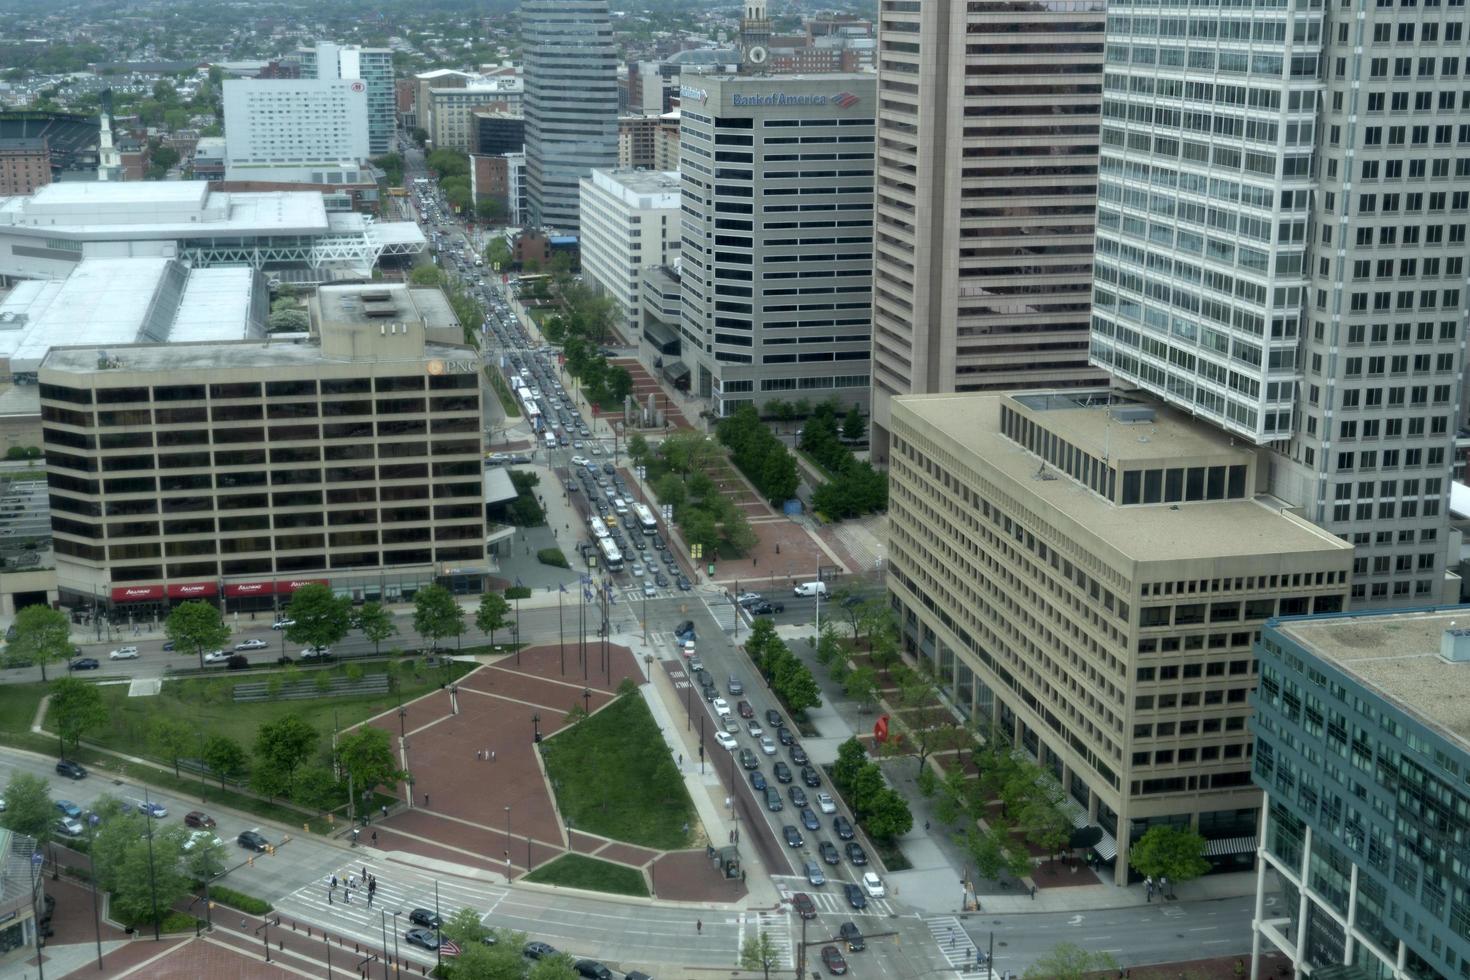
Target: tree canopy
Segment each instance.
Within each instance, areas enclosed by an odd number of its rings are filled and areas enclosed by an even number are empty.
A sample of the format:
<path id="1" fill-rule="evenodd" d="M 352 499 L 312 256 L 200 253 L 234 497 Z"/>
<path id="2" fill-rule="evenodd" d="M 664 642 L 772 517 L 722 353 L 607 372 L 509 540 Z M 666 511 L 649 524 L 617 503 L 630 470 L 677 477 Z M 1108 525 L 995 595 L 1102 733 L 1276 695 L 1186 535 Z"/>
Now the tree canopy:
<path id="1" fill-rule="evenodd" d="M 165 634 L 174 644 L 176 650 L 182 653 L 193 652 L 198 658 L 200 668 L 204 667 L 205 652 L 223 648 L 230 636 L 230 629 L 223 623 L 218 609 L 210 603 L 199 600 L 190 600 L 173 607 L 165 623 Z"/>
<path id="2" fill-rule="evenodd" d="M 47 679 L 46 668 L 50 664 L 71 658 L 77 651 L 71 640 L 69 620 L 64 612 L 42 605 L 31 605 L 20 610 L 14 622 L 14 638 L 10 640 L 6 648 L 6 661 L 11 664 L 30 663 L 40 666 L 44 683 Z"/>
<path id="3" fill-rule="evenodd" d="M 285 629 L 287 638 L 293 642 L 316 648 L 329 647 L 345 638 L 352 625 L 352 609 L 350 597 L 337 595 L 327 586 L 314 583 L 299 587 L 292 595 L 286 611 L 286 617 L 294 622 Z"/>

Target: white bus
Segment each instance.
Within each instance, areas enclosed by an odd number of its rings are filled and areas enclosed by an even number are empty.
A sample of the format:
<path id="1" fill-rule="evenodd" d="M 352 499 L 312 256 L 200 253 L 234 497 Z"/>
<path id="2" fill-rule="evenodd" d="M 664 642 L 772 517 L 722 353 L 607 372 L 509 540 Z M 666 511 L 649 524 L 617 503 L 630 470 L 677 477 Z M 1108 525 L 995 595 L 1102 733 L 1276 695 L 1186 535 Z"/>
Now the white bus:
<path id="1" fill-rule="evenodd" d="M 594 516 L 589 519 L 589 527 L 595 539 L 602 539 L 610 537 L 609 532 L 605 524 L 600 517 Z"/>
<path id="2" fill-rule="evenodd" d="M 651 510 L 646 504 L 640 503 L 635 503 L 632 508 L 640 526 L 644 532 L 649 533 L 656 531 L 657 525 L 655 517 Z"/>
<path id="3" fill-rule="evenodd" d="M 601 553 L 604 566 L 608 571 L 617 572 L 623 570 L 623 557 L 611 538 L 604 537 L 597 540 L 598 547 Z"/>

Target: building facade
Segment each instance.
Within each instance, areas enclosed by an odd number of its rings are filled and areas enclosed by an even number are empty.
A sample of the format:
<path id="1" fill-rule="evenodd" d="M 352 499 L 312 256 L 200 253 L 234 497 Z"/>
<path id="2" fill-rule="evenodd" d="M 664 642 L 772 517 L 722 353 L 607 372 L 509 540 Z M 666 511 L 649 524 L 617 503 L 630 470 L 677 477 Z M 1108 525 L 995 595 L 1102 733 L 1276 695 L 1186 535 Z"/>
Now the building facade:
<path id="1" fill-rule="evenodd" d="M 225 178 L 231 180 L 336 183 L 359 183 L 369 152 L 367 83 L 357 79 L 318 80 L 279 80 L 233 79 L 222 84 L 225 128 Z"/>
<path id="2" fill-rule="evenodd" d="M 1470 210 L 1470 166 L 1460 134 L 1470 141 L 1470 99 L 1462 97 L 1460 76 L 1470 52 L 1455 8 L 1356 2 L 1228 11 L 1208 33 L 1143 3 L 1110 3 L 1100 174 L 1092 359 L 1119 380 L 1183 407 L 1227 431 L 1275 450 L 1274 493 L 1358 547 L 1355 602 L 1386 606 L 1431 603 L 1458 597 L 1458 578 L 1446 574 L 1448 469 L 1455 434 L 1467 315 L 1465 216 Z"/>
<path id="3" fill-rule="evenodd" d="M 887 585 L 906 653 L 931 665 L 955 704 L 985 736 L 1023 751 L 1054 774 L 1067 794 L 1074 823 L 1102 829 L 1098 855 L 1115 863 L 1115 882 L 1129 881 L 1127 847 L 1156 823 L 1193 826 L 1211 842 L 1211 855 L 1221 868 L 1248 868 L 1254 856 L 1260 794 L 1251 784 L 1250 696 L 1257 679 L 1251 644 L 1270 616 L 1341 611 L 1347 603 L 1351 547 L 1260 493 L 1266 480 L 1259 452 L 1176 412 L 1096 389 L 1021 394 L 905 396 L 892 402 Z"/>
<path id="4" fill-rule="evenodd" d="M 0 138 L 0 196 L 25 195 L 32 193 L 36 189 L 52 181 L 50 151 L 45 137 L 29 138 Z"/>
<path id="5" fill-rule="evenodd" d="M 625 115 L 618 119 L 618 169 L 651 169 L 655 167 L 660 131 L 660 121 L 657 116 Z"/>
<path id="6" fill-rule="evenodd" d="M 1253 941 L 1253 978 L 1259 978 L 1259 955 L 1269 946 L 1288 955 L 1295 975 L 1338 975 L 1355 980 L 1451 980 L 1470 971 L 1470 872 L 1464 857 L 1470 841 L 1470 717 L 1463 708 L 1470 693 L 1470 607 L 1281 620 L 1267 624 L 1257 650 L 1261 681 L 1255 698 L 1255 781 L 1265 795 Z M 1267 886 L 1280 891 L 1280 902 L 1266 907 Z"/>
<path id="7" fill-rule="evenodd" d="M 718 415 L 774 399 L 837 399 L 845 404 L 866 406 L 870 384 L 874 176 L 874 79 L 870 76 L 833 74 L 816 76 L 709 76 L 681 89 L 680 168 L 683 184 L 682 263 L 685 349 L 695 395 L 711 399 Z"/>
<path id="8" fill-rule="evenodd" d="M 523 0 L 520 9 L 525 80 L 526 170 L 530 223 L 567 232 L 578 231 L 579 181 L 593 170 L 616 167 L 618 102 L 617 57 L 607 0 Z"/>
<path id="9" fill-rule="evenodd" d="M 620 169 L 609 171 L 596 170 L 581 182 L 581 260 L 584 275 L 615 303 L 619 330 L 629 341 L 636 337 L 641 313 L 640 288 L 643 268 L 652 265 L 665 265 L 680 254 L 680 178 L 677 172 Z"/>
<path id="10" fill-rule="evenodd" d="M 888 405 L 901 394 L 1056 388 L 1098 384 L 1103 375 L 1087 362 L 1105 14 L 1102 0 L 1049 7 L 938 3 L 885 5 L 879 33 L 879 134 L 873 321 L 873 455 L 879 462 L 886 456 Z"/>
<path id="11" fill-rule="evenodd" d="M 365 48 L 355 45 L 344 46 L 320 41 L 314 48 L 305 48 L 298 51 L 302 78 L 360 80 L 366 84 L 369 154 L 374 157 L 389 153 L 394 148 L 397 119 L 394 71 L 391 48 Z"/>
<path id="12" fill-rule="evenodd" d="M 485 535 L 479 375 L 472 349 L 429 341 L 430 329 L 405 287 L 343 286 L 318 290 L 317 342 L 233 343 L 57 348 L 48 353 L 39 374 L 57 576 L 63 604 L 73 606 L 111 605 L 143 618 L 159 616 L 168 603 L 187 598 L 225 599 L 226 609 L 272 608 L 271 598 L 312 580 L 361 597 L 393 599 L 446 575 L 483 574 Z"/>
<path id="13" fill-rule="evenodd" d="M 479 136 L 479 126 L 475 116 L 478 110 L 493 110 L 518 116 L 522 110 L 523 86 L 522 79 L 512 77 L 474 83 L 462 87 L 430 89 L 430 108 L 428 130 L 435 149 L 451 149 L 469 152 L 474 150 Z"/>
<path id="14" fill-rule="evenodd" d="M 525 138 L 525 121 L 522 113 L 494 110 L 483 110 L 472 113 L 476 129 L 475 154 L 494 155 L 524 152 Z"/>

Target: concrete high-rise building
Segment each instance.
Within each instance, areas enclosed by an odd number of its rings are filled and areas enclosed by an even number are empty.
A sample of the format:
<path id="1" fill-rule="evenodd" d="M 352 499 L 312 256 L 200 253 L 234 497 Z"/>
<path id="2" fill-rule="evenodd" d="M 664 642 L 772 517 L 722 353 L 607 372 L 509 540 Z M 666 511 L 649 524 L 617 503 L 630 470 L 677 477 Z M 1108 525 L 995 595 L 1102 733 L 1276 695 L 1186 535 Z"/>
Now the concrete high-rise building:
<path id="1" fill-rule="evenodd" d="M 1099 384 L 1103 376 L 1087 362 L 1105 3 L 1101 0 L 1055 6 L 946 3 L 898 4 L 883 8 L 880 37 L 875 279 L 873 321 L 873 457 L 884 459 L 890 400 L 901 394 L 1055 388 Z"/>
<path id="2" fill-rule="evenodd" d="M 397 118 L 394 69 L 391 48 L 365 48 L 355 45 L 342 46 L 334 43 L 319 42 L 316 47 L 300 49 L 297 54 L 301 62 L 302 78 L 360 80 L 366 84 L 369 148 L 370 156 L 384 155 L 394 149 Z"/>
<path id="3" fill-rule="evenodd" d="M 681 88 L 680 135 L 683 222 L 681 255 L 685 338 L 683 357 L 693 374 L 692 392 L 713 401 L 716 413 L 726 416 L 743 405 L 774 400 L 836 398 L 845 404 L 867 405 L 870 384 L 873 227 L 874 78 L 869 75 L 830 74 L 813 76 L 707 76 Z"/>
<path id="4" fill-rule="evenodd" d="M 523 96 L 523 80 L 515 77 L 506 77 L 446 88 L 429 88 L 429 114 L 425 125 L 434 149 L 453 149 L 473 153 L 478 137 L 478 127 L 474 115 L 477 110 L 496 110 L 518 115 L 522 112 Z"/>
<path id="5" fill-rule="evenodd" d="M 611 171 L 594 170 L 591 176 L 581 181 L 581 266 L 584 275 L 616 303 L 620 331 L 635 344 L 641 312 L 640 285 L 645 267 L 666 265 L 680 254 L 680 178 L 677 172 L 620 169 Z"/>
<path id="6" fill-rule="evenodd" d="M 524 0 L 520 7 L 525 86 L 524 100 L 526 173 L 531 224 L 574 233 L 578 228 L 579 181 L 594 169 L 611 169 L 617 165 L 619 98 L 616 51 L 607 0 Z"/>
<path id="7" fill-rule="evenodd" d="M 1459 91 L 1470 51 L 1455 8 L 1311 0 L 1295 6 L 1222 13 L 1207 35 L 1145 3 L 1109 3 L 1109 61 L 1104 82 L 1092 360 L 1114 376 L 1272 451 L 1272 490 L 1307 517 L 1358 546 L 1353 601 L 1379 605 L 1425 604 L 1457 599 L 1459 579 L 1447 573 L 1448 497 L 1467 321 L 1466 212 L 1470 210 L 1470 99 Z"/>
<path id="8" fill-rule="evenodd" d="M 653 169 L 658 155 L 661 121 L 657 116 L 645 115 L 624 115 L 618 119 L 618 169 Z"/>
<path id="9" fill-rule="evenodd" d="M 1221 868 L 1250 868 L 1261 797 L 1251 781 L 1250 695 L 1257 681 L 1252 644 L 1264 623 L 1276 616 L 1342 611 L 1346 607 L 1352 547 L 1264 495 L 1266 454 L 1180 412 L 1093 389 L 1004 395 L 956 394 L 900 397 L 892 401 L 887 585 L 905 653 L 931 666 L 952 701 L 982 733 L 1027 754 L 1057 777 L 1075 826 L 1094 825 L 1104 833 L 1096 852 L 1114 865 L 1116 883 L 1128 881 L 1128 846 L 1155 824 L 1190 824 L 1211 841 L 1210 858 Z"/>
<path id="10" fill-rule="evenodd" d="M 1457 608 L 1290 619 L 1266 626 L 1258 648 L 1260 677 L 1251 729 L 1255 736 L 1255 782 L 1264 793 L 1251 977 L 1261 977 L 1259 955 L 1274 948 L 1290 957 L 1289 975 L 1352 978 L 1463 978 L 1470 963 L 1470 869 L 1465 862 L 1466 814 L 1470 812 L 1470 717 L 1464 709 L 1470 693 L 1470 607 Z M 1280 901 L 1267 906 L 1266 890 L 1280 893 Z"/>
<path id="11" fill-rule="evenodd" d="M 354 183 L 369 154 L 369 142 L 366 83 L 361 80 L 281 80 L 234 79 L 223 82 L 226 180 L 332 183 Z"/>

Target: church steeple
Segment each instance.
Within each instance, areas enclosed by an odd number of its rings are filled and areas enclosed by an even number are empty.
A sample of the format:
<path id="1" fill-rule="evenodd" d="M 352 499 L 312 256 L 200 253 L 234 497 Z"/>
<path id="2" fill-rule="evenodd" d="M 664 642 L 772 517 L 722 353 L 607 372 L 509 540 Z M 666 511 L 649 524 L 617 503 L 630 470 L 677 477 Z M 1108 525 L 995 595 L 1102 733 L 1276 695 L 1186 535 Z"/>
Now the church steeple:
<path id="1" fill-rule="evenodd" d="M 769 58 L 769 43 L 773 31 L 767 15 L 766 0 L 744 0 L 740 31 L 740 45 L 741 67 L 744 72 L 761 72 Z"/>

